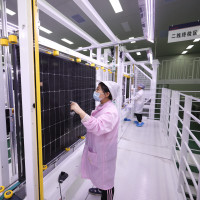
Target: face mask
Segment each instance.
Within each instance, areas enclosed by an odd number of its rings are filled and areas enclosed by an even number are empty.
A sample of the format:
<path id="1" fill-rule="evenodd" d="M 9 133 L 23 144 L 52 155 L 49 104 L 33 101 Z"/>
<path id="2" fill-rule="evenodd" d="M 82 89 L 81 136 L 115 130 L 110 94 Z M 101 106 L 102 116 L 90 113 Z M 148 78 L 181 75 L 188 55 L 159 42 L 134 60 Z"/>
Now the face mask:
<path id="1" fill-rule="evenodd" d="M 100 97 L 100 93 L 99 93 L 95 91 L 94 90 L 93 97 L 95 101 L 101 101 L 102 99 Z"/>

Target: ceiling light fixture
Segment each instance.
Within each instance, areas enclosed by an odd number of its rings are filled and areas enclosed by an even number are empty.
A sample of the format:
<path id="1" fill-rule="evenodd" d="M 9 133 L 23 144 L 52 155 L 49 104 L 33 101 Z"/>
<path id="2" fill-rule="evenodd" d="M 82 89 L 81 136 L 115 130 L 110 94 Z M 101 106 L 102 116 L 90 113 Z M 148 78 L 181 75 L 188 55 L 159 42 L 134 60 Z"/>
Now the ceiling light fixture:
<path id="1" fill-rule="evenodd" d="M 200 40 L 200 38 L 198 38 L 193 41 L 194 42 L 199 42 Z"/>
<path id="2" fill-rule="evenodd" d="M 134 37 L 129 37 L 129 39 L 134 39 Z"/>
<path id="3" fill-rule="evenodd" d="M 185 49 L 190 49 L 195 45 L 190 45 Z"/>
<path id="4" fill-rule="evenodd" d="M 124 11 L 123 10 L 119 1 L 120 0 L 109 0 L 116 14 L 117 13 Z"/>
<path id="5" fill-rule="evenodd" d="M 75 44 L 71 41 L 66 39 L 67 38 L 62 38 L 61 40 L 69 44 Z"/>
<path id="6" fill-rule="evenodd" d="M 87 51 L 87 49 L 86 49 L 82 51 Z"/>
<path id="7" fill-rule="evenodd" d="M 139 56 L 140 54 L 141 56 L 141 52 L 140 52 L 135 53 Z"/>
<path id="8" fill-rule="evenodd" d="M 16 14 L 15 12 L 7 8 L 6 9 L 6 13 L 12 16 Z"/>
<path id="9" fill-rule="evenodd" d="M 184 51 L 180 54 L 185 54 L 189 51 Z"/>
<path id="10" fill-rule="evenodd" d="M 136 43 L 136 41 L 132 41 L 131 43 Z"/>
<path id="11" fill-rule="evenodd" d="M 46 34 L 51 34 L 53 32 L 51 31 L 50 30 L 45 28 L 41 26 L 39 26 L 39 29 L 42 31 L 48 33 Z"/>

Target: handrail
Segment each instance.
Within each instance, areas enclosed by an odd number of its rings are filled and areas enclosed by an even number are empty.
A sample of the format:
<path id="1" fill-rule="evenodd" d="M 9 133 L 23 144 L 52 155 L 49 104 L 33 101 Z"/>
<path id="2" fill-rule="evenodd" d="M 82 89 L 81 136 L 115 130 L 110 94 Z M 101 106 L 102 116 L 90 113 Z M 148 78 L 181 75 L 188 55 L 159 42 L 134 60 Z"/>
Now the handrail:
<path id="1" fill-rule="evenodd" d="M 200 171 L 200 166 L 197 161 L 190 149 L 186 142 L 184 143 L 188 151 L 196 166 L 199 171 Z"/>
<path id="2" fill-rule="evenodd" d="M 186 178 L 184 173 L 182 172 L 184 171 L 181 171 L 185 184 L 189 194 L 190 198 L 190 200 L 194 200 L 192 193 L 191 195 L 191 190 L 190 189 Z"/>
<path id="3" fill-rule="evenodd" d="M 188 111 L 187 114 L 191 116 L 196 122 L 200 124 L 200 120 L 190 113 Z"/>
<path id="4" fill-rule="evenodd" d="M 188 171 L 193 183 L 196 190 L 197 191 L 198 190 L 198 186 L 195 180 L 190 168 L 185 157 L 183 157 L 183 159 Z"/>
<path id="5" fill-rule="evenodd" d="M 189 133 L 190 135 L 199 147 L 200 147 L 200 142 L 199 141 L 189 129 L 187 126 L 186 129 Z"/>
<path id="6" fill-rule="evenodd" d="M 196 191 L 198 192 L 199 186 L 195 179 L 195 177 L 190 167 L 190 162 L 192 163 L 191 165 L 197 168 L 199 172 L 198 175 L 198 180 L 200 180 L 200 166 L 199 153 L 198 155 L 199 150 L 196 146 L 200 147 L 200 142 L 196 135 L 200 133 L 200 130 L 190 130 L 190 123 L 194 122 L 200 125 L 200 120 L 194 115 L 200 112 L 199 110 L 193 111 L 192 106 L 194 102 L 200 102 L 200 99 L 181 93 L 177 91 L 172 91 L 167 89 L 163 89 L 161 99 L 161 112 L 160 118 L 162 125 L 162 129 L 163 133 L 168 133 L 167 136 L 169 135 L 172 146 L 172 155 L 171 157 L 178 175 L 178 182 L 177 187 L 184 197 L 184 199 L 187 199 L 185 192 L 188 192 L 190 199 L 193 200 L 194 199 L 193 194 L 186 177 L 186 171 L 190 175 L 188 175 L 192 182 Z M 189 147 L 190 142 L 196 143 L 194 148 Z M 183 127 L 179 129 L 178 125 L 179 121 L 183 126 Z M 187 158 L 190 158 L 189 163 Z M 171 108 L 168 112 L 168 110 L 171 106 Z M 168 127 L 168 122 L 169 124 L 169 130 Z M 196 127 L 192 129 L 197 129 Z"/>

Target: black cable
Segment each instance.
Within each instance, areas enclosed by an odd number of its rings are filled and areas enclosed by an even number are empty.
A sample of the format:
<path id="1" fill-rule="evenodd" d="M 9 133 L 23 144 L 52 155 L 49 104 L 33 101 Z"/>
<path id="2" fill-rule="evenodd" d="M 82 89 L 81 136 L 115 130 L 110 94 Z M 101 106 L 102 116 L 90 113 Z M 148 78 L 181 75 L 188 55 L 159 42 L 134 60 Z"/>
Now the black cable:
<path id="1" fill-rule="evenodd" d="M 62 195 L 61 188 L 61 184 L 59 183 L 60 192 L 61 200 L 62 200 Z"/>

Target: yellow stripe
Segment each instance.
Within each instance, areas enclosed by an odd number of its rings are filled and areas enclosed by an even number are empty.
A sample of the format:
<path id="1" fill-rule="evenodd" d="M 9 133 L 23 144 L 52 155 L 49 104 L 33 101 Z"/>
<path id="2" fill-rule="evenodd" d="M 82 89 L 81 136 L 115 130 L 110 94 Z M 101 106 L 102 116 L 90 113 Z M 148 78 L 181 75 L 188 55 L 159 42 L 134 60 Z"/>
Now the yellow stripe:
<path id="1" fill-rule="evenodd" d="M 39 56 L 39 51 L 38 36 L 38 32 L 36 24 L 38 20 L 37 17 L 37 11 L 38 11 L 36 3 L 35 5 L 35 0 L 32 0 L 33 12 L 34 37 L 35 45 L 35 76 L 36 102 L 36 114 L 37 130 L 38 154 L 38 164 L 39 182 L 39 199 L 42 200 L 44 199 L 43 194 L 43 167 L 42 148 L 42 134 L 41 115 L 41 105 L 40 86 L 40 75 Z"/>

